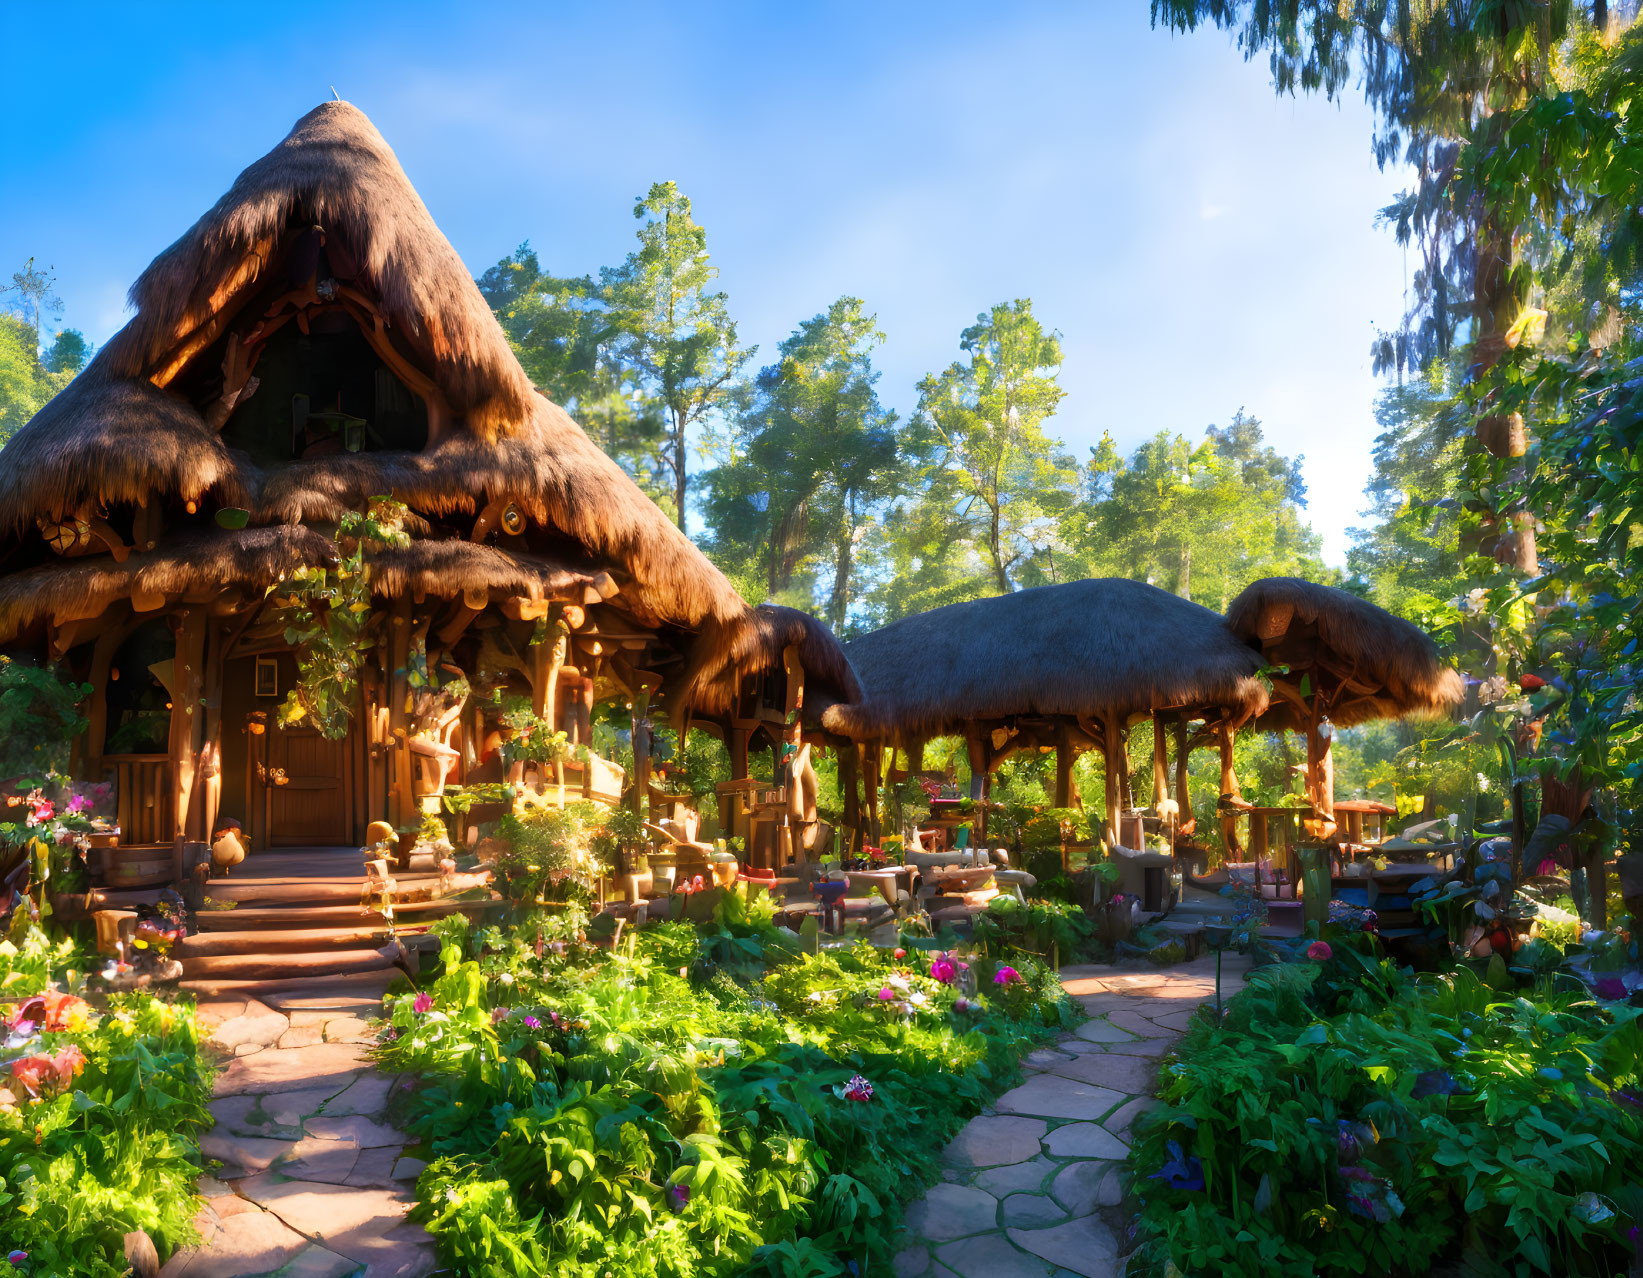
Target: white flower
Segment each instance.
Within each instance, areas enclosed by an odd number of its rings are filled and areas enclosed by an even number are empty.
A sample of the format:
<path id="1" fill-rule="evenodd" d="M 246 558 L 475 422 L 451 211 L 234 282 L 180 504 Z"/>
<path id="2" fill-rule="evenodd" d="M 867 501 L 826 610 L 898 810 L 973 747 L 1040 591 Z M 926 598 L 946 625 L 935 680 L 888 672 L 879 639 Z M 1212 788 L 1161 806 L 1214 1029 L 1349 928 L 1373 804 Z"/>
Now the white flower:
<path id="1" fill-rule="evenodd" d="M 886 982 L 890 987 L 898 990 L 905 991 L 910 988 L 909 983 L 906 978 L 899 975 L 891 975 Z"/>
<path id="2" fill-rule="evenodd" d="M 908 996 L 908 1002 L 916 1006 L 921 1007 L 925 1005 L 929 1002 L 928 996 L 922 992 L 914 992 Z"/>
<path id="3" fill-rule="evenodd" d="M 509 987 L 515 983 L 515 979 L 512 973 L 508 972 L 503 972 L 498 978 L 501 984 Z"/>

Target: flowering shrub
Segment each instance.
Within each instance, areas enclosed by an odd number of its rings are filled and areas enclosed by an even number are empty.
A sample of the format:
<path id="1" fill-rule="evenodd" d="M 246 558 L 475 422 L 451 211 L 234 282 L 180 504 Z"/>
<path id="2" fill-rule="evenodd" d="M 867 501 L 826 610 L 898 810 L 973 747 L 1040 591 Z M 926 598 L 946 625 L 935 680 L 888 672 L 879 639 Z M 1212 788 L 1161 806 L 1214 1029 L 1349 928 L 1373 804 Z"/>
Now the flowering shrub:
<path id="1" fill-rule="evenodd" d="M 897 955 L 862 942 L 810 955 L 794 936 L 727 898 L 711 924 L 653 924 L 613 951 L 572 944 L 539 956 L 528 938 L 489 929 L 469 935 L 460 917 L 442 923 L 441 973 L 420 998 L 398 1000 L 380 1053 L 385 1068 L 423 1079 L 422 1089 L 404 1096 L 402 1120 L 434 1156 L 419 1182 L 416 1215 L 434 1233 L 446 1263 L 460 1272 L 494 1278 L 524 1273 L 654 1276 L 871 1272 L 885 1269 L 902 1203 L 936 1176 L 938 1152 L 963 1121 L 1010 1081 L 1020 1055 L 1073 1015 L 1052 972 L 1018 959 L 1015 979 L 970 998 L 959 987 L 962 960 L 945 954 L 951 983 L 933 979 L 917 949 Z"/>
<path id="2" fill-rule="evenodd" d="M 1130 1165 L 1140 1200 L 1139 1253 L 1127 1272 L 1281 1276 L 1446 1272 L 1485 1274 L 1621 1274 L 1632 1260 L 1627 1231 L 1643 1220 L 1643 1193 L 1635 1173 L 1643 1163 L 1643 1014 L 1636 1008 L 1601 1006 L 1544 980 L 1521 996 L 1497 994 L 1468 969 L 1419 978 L 1368 957 L 1342 937 L 1325 957 L 1265 970 L 1233 1004 L 1221 1028 L 1202 1021 L 1188 1033 L 1162 1080 L 1163 1105 L 1138 1124 Z"/>
<path id="3" fill-rule="evenodd" d="M 5 970 L 0 1017 L 5 1027 L 5 1052 L 0 1054 L 0 1245 L 11 1251 L 10 1266 L 24 1274 L 70 1274 L 109 1278 L 129 1272 L 122 1242 L 126 1232 L 143 1229 L 152 1237 L 162 1258 L 195 1237 L 192 1220 L 198 1206 L 194 1183 L 200 1169 L 195 1133 L 210 1122 L 205 1107 L 210 1091 L 191 1011 L 143 995 L 120 997 L 106 1014 L 48 983 L 51 969 L 66 954 L 36 927 L 18 940 L 0 943 L 0 969 Z"/>

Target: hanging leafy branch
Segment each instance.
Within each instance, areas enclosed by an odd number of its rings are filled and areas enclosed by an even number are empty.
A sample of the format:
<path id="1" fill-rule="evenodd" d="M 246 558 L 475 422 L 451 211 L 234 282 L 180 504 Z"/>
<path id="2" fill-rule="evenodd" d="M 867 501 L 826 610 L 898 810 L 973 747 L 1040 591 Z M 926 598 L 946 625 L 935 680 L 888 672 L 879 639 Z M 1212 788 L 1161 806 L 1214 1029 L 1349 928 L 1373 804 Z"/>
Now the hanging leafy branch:
<path id="1" fill-rule="evenodd" d="M 367 554 L 380 548 L 405 545 L 409 539 L 402 526 L 407 507 L 390 497 L 373 497 L 363 512 L 350 512 L 341 517 L 334 535 L 339 557 L 334 564 L 301 567 L 280 587 L 275 617 L 284 627 L 284 639 L 295 651 L 299 677 L 277 713 L 280 724 L 287 727 L 307 723 L 331 741 L 347 736 L 360 665 L 371 643 L 371 592 L 367 571 Z"/>

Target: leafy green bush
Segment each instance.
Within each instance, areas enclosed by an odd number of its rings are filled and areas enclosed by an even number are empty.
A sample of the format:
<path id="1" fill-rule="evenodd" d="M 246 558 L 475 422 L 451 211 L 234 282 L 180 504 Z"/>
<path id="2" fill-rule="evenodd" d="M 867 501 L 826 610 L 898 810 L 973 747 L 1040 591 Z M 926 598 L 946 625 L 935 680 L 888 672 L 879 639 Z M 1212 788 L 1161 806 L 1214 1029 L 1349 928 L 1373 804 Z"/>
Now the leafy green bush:
<path id="1" fill-rule="evenodd" d="M 1476 1275 L 1624 1274 L 1633 1251 L 1625 1232 L 1643 1216 L 1636 1171 L 1643 1163 L 1643 1029 L 1638 1009 L 1600 1006 L 1541 980 L 1530 997 L 1498 994 L 1467 969 L 1420 978 L 1360 953 L 1342 939 L 1326 961 L 1265 970 L 1234 1003 L 1222 1028 L 1202 1020 L 1184 1039 L 1162 1082 L 1163 1105 L 1140 1124 L 1130 1163 L 1141 1209 L 1141 1255 L 1131 1272 L 1266 1276 L 1419 1273 L 1453 1258 Z"/>
<path id="2" fill-rule="evenodd" d="M 117 997 L 105 1015 L 49 984 L 50 964 L 65 952 L 34 928 L 22 944 L 0 943 L 6 998 L 20 1000 L 2 1008 L 10 1058 L 0 1069 L 0 1248 L 28 1253 L 21 1272 L 113 1278 L 130 1272 L 123 1250 L 124 1234 L 141 1228 L 153 1239 L 162 1258 L 197 1237 L 192 1222 L 199 1205 L 194 1183 L 200 1171 L 196 1133 L 211 1123 L 205 1106 L 211 1092 L 191 1008 L 169 1005 L 146 994 Z"/>
<path id="3" fill-rule="evenodd" d="M 401 1116 L 433 1158 L 419 1182 L 417 1215 L 435 1235 L 447 1264 L 472 1275 L 723 1275 L 743 1273 L 833 1275 L 885 1266 L 902 1204 L 936 1175 L 938 1152 L 960 1125 L 1013 1076 L 1020 1054 L 1073 1016 L 1052 972 L 1023 959 L 1012 969 L 977 956 L 945 966 L 918 950 L 898 958 L 863 942 L 810 955 L 769 925 L 767 913 L 736 908 L 729 897 L 711 925 L 664 924 L 645 929 L 613 952 L 574 946 L 538 957 L 533 946 L 491 928 L 464 939 L 460 922 L 443 924 L 442 973 L 423 996 L 394 1004 L 383 1067 L 424 1079 Z"/>

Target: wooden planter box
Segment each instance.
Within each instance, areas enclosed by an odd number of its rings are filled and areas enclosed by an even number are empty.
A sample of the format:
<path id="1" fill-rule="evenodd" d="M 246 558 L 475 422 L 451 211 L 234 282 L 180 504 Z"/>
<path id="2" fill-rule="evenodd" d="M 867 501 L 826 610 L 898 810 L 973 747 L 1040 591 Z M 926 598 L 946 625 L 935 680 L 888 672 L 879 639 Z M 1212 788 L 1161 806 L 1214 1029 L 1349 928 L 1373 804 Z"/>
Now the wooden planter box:
<path id="1" fill-rule="evenodd" d="M 174 848 L 167 843 L 99 848 L 97 852 L 101 859 L 101 880 L 106 887 L 119 889 L 159 886 L 172 882 L 175 874 Z"/>

